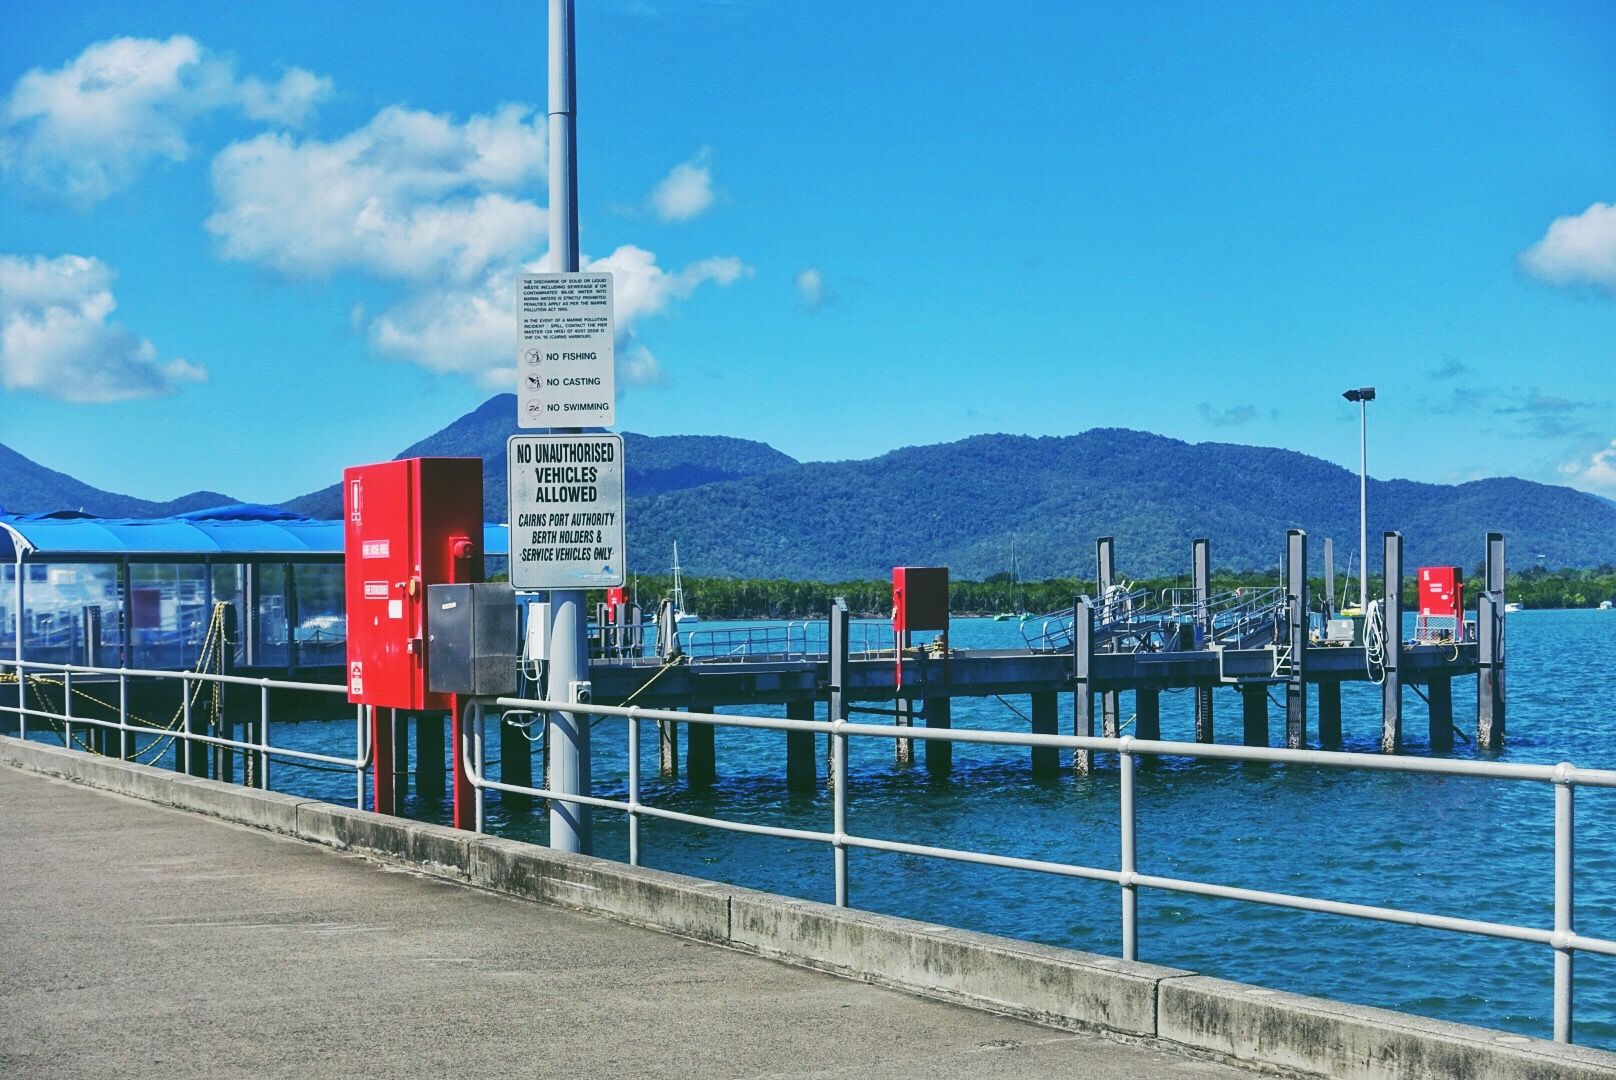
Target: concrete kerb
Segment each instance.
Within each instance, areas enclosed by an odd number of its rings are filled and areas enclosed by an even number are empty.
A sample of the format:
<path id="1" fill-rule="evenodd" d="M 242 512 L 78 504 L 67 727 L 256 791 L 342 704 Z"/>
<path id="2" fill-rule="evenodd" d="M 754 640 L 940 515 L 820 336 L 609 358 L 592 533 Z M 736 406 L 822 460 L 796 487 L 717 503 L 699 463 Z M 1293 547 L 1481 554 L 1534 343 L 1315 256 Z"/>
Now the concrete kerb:
<path id="1" fill-rule="evenodd" d="M 0 736 L 0 762 L 370 856 L 496 891 L 590 912 L 783 961 L 1065 1028 L 1101 1032 L 1285 1073 L 1377 1080 L 1481 1076 L 1526 1080 L 1616 1078 L 1616 1054 L 1203 977 L 1190 972 L 1050 947 L 780 896 L 294 797 L 187 777 L 155 768 Z"/>
<path id="2" fill-rule="evenodd" d="M 1111 1032 L 1148 1039 L 1157 1033 L 1157 986 L 1163 979 L 1193 974 L 1183 970 L 1137 963 L 938 926 L 921 922 L 745 890 L 731 891 L 731 944 L 766 956 L 973 1005 L 1069 1029 Z"/>
<path id="3" fill-rule="evenodd" d="M 1162 982 L 1158 1018 L 1160 1039 L 1228 1060 L 1258 1062 L 1288 1071 L 1319 1074 L 1342 1080 L 1409 1080 L 1426 1077 L 1494 1077 L 1527 1080 L 1587 1080 L 1616 1076 L 1616 1054 L 1420 1017 L 1394 1011 L 1269 990 L 1210 977 L 1194 976 Z"/>

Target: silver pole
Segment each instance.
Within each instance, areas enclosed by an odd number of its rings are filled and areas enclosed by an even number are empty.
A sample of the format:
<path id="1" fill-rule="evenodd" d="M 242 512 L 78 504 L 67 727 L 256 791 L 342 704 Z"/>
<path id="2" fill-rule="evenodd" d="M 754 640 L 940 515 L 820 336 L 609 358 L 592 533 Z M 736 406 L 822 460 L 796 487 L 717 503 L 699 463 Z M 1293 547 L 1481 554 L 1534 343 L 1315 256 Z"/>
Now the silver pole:
<path id="1" fill-rule="evenodd" d="M 1360 577 L 1360 598 L 1359 611 L 1367 619 L 1367 441 L 1366 413 L 1368 401 L 1360 399 L 1360 557 L 1359 561 Z"/>
<path id="2" fill-rule="evenodd" d="M 629 801 L 628 824 L 629 862 L 631 866 L 640 866 L 639 829 L 640 777 L 640 720 L 632 717 L 628 720 L 628 797 Z"/>
<path id="3" fill-rule="evenodd" d="M 480 700 L 473 704 L 473 717 L 467 737 L 471 740 L 471 751 L 468 757 L 474 764 L 478 777 L 485 777 L 485 747 L 484 706 Z M 480 834 L 485 831 L 486 792 L 480 781 L 474 788 L 474 831 Z"/>
<path id="4" fill-rule="evenodd" d="M 574 0 L 549 0 L 548 136 L 549 140 L 549 270 L 560 273 L 576 273 L 579 269 L 577 205 Z M 552 700 L 573 700 L 573 685 L 588 680 L 588 659 L 586 597 L 582 591 L 552 592 L 547 697 Z M 550 749 L 551 787 L 561 793 L 590 794 L 589 721 L 585 715 L 551 712 L 546 743 Z M 550 810 L 550 845 L 553 849 L 590 854 L 592 848 L 590 807 L 552 800 Z"/>
<path id="5" fill-rule="evenodd" d="M 1137 887 L 1134 881 L 1136 870 L 1135 835 L 1135 817 L 1134 754 L 1125 748 L 1119 756 L 1120 846 L 1120 869 L 1122 877 L 1122 944 L 1123 960 L 1137 961 Z"/>
<path id="6" fill-rule="evenodd" d="M 17 693 L 19 739 L 27 740 L 26 696 L 27 682 L 24 667 L 24 614 L 25 596 L 23 547 L 20 537 L 13 533 L 13 539 L 17 546 L 15 556 L 15 608 L 14 617 L 15 633 L 14 650 Z"/>
<path id="7" fill-rule="evenodd" d="M 356 756 L 361 762 L 356 768 L 356 809 L 363 810 L 365 797 L 365 783 L 367 768 L 363 763 L 367 755 L 365 751 L 367 736 L 367 706 L 360 704 L 356 706 Z"/>
<path id="8" fill-rule="evenodd" d="M 1573 768 L 1568 762 L 1556 767 L 1555 800 L 1554 897 L 1555 953 L 1554 973 L 1553 1036 L 1556 1042 L 1569 1043 L 1573 1042 L 1574 954 L 1567 941 L 1573 936 L 1574 887 L 1574 788 L 1571 781 Z"/>

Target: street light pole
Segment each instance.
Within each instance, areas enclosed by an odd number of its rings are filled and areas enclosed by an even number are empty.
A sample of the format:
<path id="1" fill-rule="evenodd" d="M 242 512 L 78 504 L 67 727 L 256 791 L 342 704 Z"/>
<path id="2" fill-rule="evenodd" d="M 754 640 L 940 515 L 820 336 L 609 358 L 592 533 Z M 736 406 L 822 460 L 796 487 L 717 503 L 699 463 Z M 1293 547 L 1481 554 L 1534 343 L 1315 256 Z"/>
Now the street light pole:
<path id="1" fill-rule="evenodd" d="M 1368 402 L 1375 399 L 1377 393 L 1372 386 L 1345 391 L 1342 397 L 1360 404 L 1360 551 L 1359 555 L 1360 577 L 1360 596 L 1359 611 L 1367 616 L 1367 427 L 1366 415 Z"/>

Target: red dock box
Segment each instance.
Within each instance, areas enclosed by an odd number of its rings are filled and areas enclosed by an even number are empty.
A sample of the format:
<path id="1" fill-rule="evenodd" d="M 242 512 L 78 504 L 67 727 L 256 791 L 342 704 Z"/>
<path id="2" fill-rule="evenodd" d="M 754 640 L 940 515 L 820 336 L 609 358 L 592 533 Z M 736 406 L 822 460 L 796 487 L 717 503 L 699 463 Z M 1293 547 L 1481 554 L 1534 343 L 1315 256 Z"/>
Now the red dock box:
<path id="1" fill-rule="evenodd" d="M 450 695 L 428 692 L 425 663 L 424 608 L 428 584 L 481 582 L 483 574 L 482 461 L 475 458 L 413 458 L 347 468 L 344 473 L 348 696 L 351 703 L 398 709 L 449 709 Z"/>
<path id="2" fill-rule="evenodd" d="M 1451 566 L 1421 567 L 1419 571 L 1419 591 L 1418 612 L 1421 617 L 1456 617 L 1462 612 L 1462 568 Z"/>

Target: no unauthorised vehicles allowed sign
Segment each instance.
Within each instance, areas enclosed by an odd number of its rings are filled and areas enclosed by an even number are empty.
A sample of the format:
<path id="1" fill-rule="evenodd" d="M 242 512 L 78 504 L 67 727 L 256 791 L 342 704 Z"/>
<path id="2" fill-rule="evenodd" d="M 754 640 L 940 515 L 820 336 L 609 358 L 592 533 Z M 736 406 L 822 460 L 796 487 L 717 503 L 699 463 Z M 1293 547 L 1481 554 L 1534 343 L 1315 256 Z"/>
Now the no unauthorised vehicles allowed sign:
<path id="1" fill-rule="evenodd" d="M 569 590 L 624 585 L 624 481 L 622 437 L 614 434 L 539 435 L 511 435 L 507 444 L 510 582 L 518 590 Z"/>
<path id="2" fill-rule="evenodd" d="M 525 428 L 615 427 L 615 409 L 613 280 L 611 274 L 552 273 L 522 275 L 519 296 L 520 343 L 518 357 L 518 426 Z"/>

